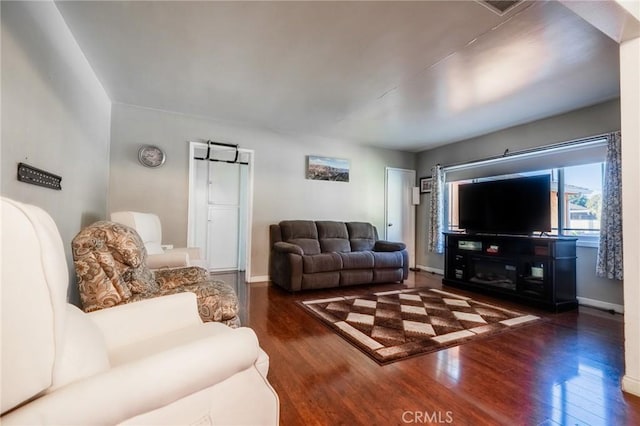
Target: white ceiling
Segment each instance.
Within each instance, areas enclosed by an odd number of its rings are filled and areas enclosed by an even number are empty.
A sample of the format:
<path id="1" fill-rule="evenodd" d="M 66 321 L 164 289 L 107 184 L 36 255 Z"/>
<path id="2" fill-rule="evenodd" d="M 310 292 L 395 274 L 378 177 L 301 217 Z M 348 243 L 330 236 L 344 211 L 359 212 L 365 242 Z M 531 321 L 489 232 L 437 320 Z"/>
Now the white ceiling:
<path id="1" fill-rule="evenodd" d="M 348 142 L 412 151 L 418 151 L 576 109 L 619 96 L 618 44 L 556 1 L 525 2 L 501 17 L 476 1 L 350 2 L 180 2 L 148 1 L 114 2 L 60 1 L 58 7 L 112 101 L 189 114 L 242 125 L 266 128 L 292 134 L 325 136 Z"/>

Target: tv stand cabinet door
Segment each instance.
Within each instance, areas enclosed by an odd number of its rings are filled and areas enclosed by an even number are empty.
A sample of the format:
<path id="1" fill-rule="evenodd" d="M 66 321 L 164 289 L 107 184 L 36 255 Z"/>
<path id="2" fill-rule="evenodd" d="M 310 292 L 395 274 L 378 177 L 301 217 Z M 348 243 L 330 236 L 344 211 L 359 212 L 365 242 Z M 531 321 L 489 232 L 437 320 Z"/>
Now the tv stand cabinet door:
<path id="1" fill-rule="evenodd" d="M 533 257 L 522 257 L 519 262 L 518 279 L 518 292 L 522 297 L 537 299 L 544 301 L 551 301 L 553 297 L 553 269 L 552 262 L 548 259 Z"/>

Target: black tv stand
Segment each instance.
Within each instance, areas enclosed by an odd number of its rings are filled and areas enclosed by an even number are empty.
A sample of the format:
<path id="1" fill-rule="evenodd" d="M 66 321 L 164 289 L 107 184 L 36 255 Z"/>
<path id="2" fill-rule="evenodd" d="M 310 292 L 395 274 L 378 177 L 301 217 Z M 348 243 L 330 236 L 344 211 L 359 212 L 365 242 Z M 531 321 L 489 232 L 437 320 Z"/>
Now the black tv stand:
<path id="1" fill-rule="evenodd" d="M 508 235 L 492 235 L 457 233 L 445 233 L 445 275 L 443 279 L 444 284 L 504 297 L 557 312 L 578 307 L 576 296 L 576 238 L 563 237 Z"/>

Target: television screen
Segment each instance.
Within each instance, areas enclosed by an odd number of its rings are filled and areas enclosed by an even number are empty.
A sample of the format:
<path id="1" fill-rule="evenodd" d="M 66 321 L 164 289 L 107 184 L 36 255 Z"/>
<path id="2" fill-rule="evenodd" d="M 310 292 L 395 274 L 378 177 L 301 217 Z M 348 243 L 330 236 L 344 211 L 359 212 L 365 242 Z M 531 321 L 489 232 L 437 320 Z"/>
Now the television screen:
<path id="1" fill-rule="evenodd" d="M 464 229 L 468 232 L 484 233 L 529 234 L 535 232 L 551 232 L 550 191 L 550 175 L 545 175 L 534 176 L 459 185 L 458 189 L 459 203 L 459 228 Z"/>

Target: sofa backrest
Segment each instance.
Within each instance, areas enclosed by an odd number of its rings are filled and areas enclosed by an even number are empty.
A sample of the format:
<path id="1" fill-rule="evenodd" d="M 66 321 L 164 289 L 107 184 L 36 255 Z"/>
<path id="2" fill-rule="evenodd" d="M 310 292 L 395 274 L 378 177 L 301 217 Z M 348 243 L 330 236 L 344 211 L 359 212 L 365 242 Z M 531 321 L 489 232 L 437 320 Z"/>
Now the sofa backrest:
<path id="1" fill-rule="evenodd" d="M 110 216 L 111 221 L 122 224 L 134 229 L 138 234 L 144 243 L 148 255 L 163 254 L 162 243 L 162 229 L 160 219 L 157 215 L 150 213 L 146 213 L 130 211 L 112 212 Z"/>
<path id="2" fill-rule="evenodd" d="M 365 251 L 372 250 L 378 238 L 377 230 L 372 224 L 364 222 L 347 222 L 346 225 L 349 235 L 352 251 Z"/>
<path id="3" fill-rule="evenodd" d="M 347 228 L 344 222 L 328 221 L 316 221 L 321 251 L 324 253 L 329 252 L 350 252 L 352 251 Z"/>
<path id="4" fill-rule="evenodd" d="M 118 223 L 107 221 L 98 221 L 84 228 L 72 239 L 72 251 L 80 296 L 83 308 L 87 312 L 93 311 L 117 305 L 127 300 L 134 294 L 156 293 L 159 289 L 153 274 L 149 269 L 146 263 L 147 254 L 141 238 L 134 229 Z"/>
<path id="5" fill-rule="evenodd" d="M 282 237 L 282 241 L 297 245 L 302 248 L 305 255 L 309 255 L 320 254 L 321 252 L 316 225 L 314 221 L 296 220 L 292 220 L 290 221 L 284 221 L 280 222 L 280 228 Z"/>
<path id="6" fill-rule="evenodd" d="M 2 215 L 0 236 L 3 250 L 0 286 L 1 293 L 2 329 L 0 336 L 2 378 L 0 390 L 2 397 L 0 401 L 2 414 L 50 387 L 52 383 L 52 372 L 60 354 L 55 351 L 62 343 L 62 336 L 65 328 L 66 296 L 68 284 L 68 273 L 62 240 L 52 219 L 42 209 L 2 197 L 1 209 Z"/>
<path id="7" fill-rule="evenodd" d="M 15 418 L 16 412 L 28 410 L 28 402 L 59 387 L 108 369 L 109 363 L 104 339 L 93 322 L 76 307 L 67 303 L 67 294 L 69 278 L 64 246 L 57 227 L 50 215 L 40 208 L 1 197 L 2 218 L 0 232 L 2 247 L 2 271 L 0 283 L 2 322 L 0 337 L 2 379 L 0 388 L 1 424 L 8 418 L 5 414 L 18 406 L 22 406 L 7 415 L 15 417 L 6 423 L 25 424 L 24 419 L 45 423 L 49 418 L 42 404 L 37 414 L 23 416 L 22 421 Z"/>
<path id="8" fill-rule="evenodd" d="M 344 252 L 372 250 L 378 238 L 377 230 L 372 224 L 364 222 L 311 221 L 301 220 L 288 220 L 272 226 L 271 244 L 280 241 L 291 243 L 301 247 L 305 255 L 311 255 L 330 252 Z"/>

